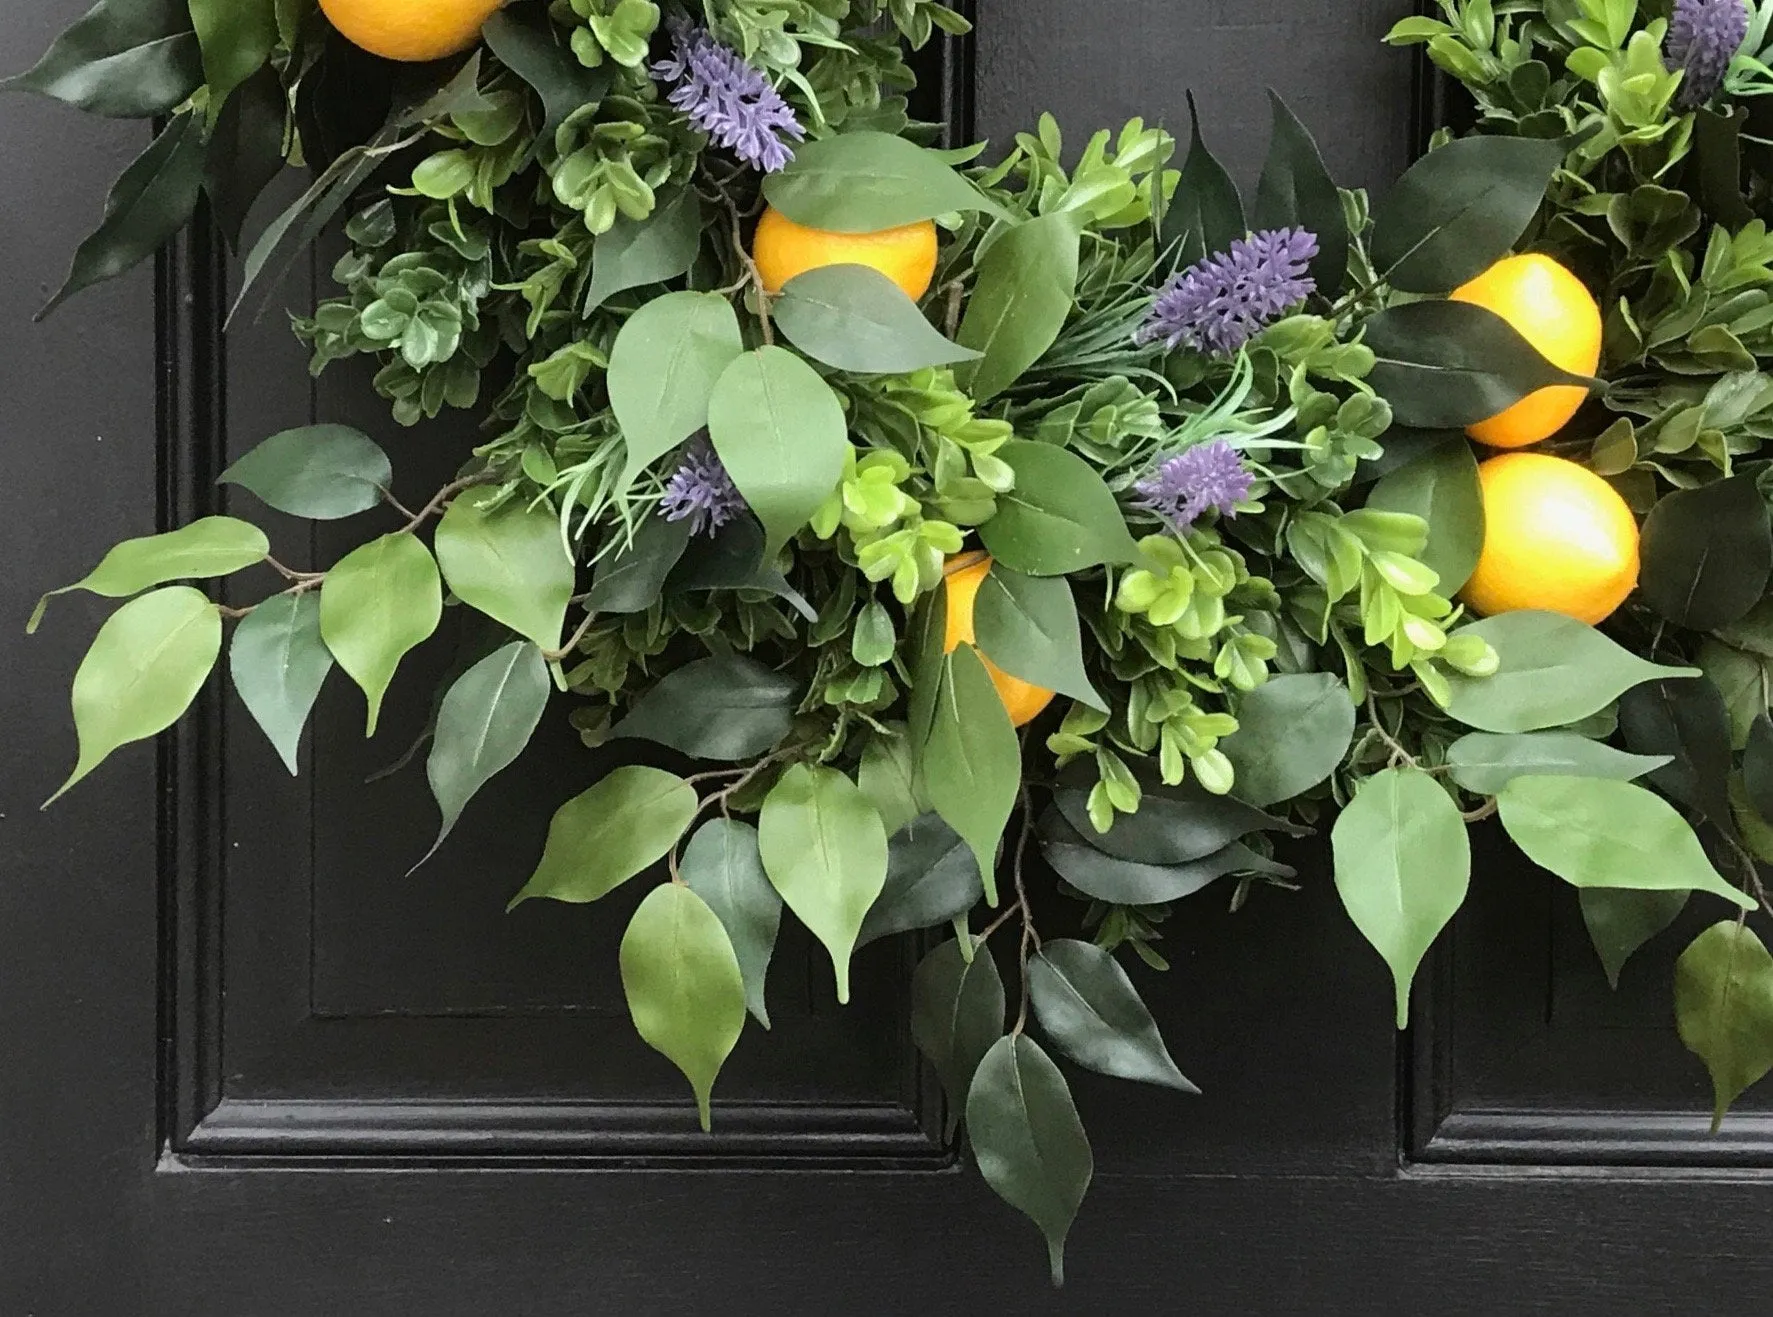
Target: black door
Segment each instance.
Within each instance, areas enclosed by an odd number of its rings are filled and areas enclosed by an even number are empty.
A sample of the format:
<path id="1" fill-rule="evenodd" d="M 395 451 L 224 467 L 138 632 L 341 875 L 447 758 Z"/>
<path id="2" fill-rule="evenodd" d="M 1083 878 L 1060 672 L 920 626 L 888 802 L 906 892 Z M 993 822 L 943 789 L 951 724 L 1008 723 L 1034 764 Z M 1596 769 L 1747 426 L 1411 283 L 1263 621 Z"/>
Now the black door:
<path id="1" fill-rule="evenodd" d="M 28 647 L 17 630 L 41 588 L 76 578 L 114 541 L 220 507 L 213 481 L 231 450 L 316 417 L 389 429 L 367 381 L 339 371 L 310 386 L 301 349 L 276 319 L 220 333 L 228 271 L 202 229 L 157 271 L 87 295 L 40 328 L 28 323 L 136 140 L 56 105 L 13 97 L 0 120 L 0 340 L 7 552 L 0 932 L 0 1316 L 298 1317 L 305 1314 L 1200 1312 L 1700 1313 L 1765 1307 L 1773 1255 L 1773 1096 L 1749 1094 L 1717 1138 L 1706 1136 L 1707 1082 L 1668 1027 L 1665 962 L 1645 952 L 1611 994 L 1593 965 L 1572 895 L 1508 859 L 1478 857 L 1473 900 L 1423 976 L 1410 1033 L 1392 1032 L 1385 970 L 1340 914 L 1322 846 L 1301 849 L 1302 891 L 1265 891 L 1237 915 L 1205 896 L 1168 926 L 1173 971 L 1140 980 L 1201 1099 L 1076 1078 L 1098 1177 L 1069 1245 L 1069 1289 L 1049 1291 L 1037 1236 L 963 1169 L 903 1022 L 913 948 L 879 943 L 858 964 L 857 1004 L 840 1014 L 806 949 L 778 954 L 775 1037 L 741 1049 L 724 1075 L 716 1133 L 701 1135 L 677 1073 L 632 1037 L 615 972 L 620 910 L 502 906 L 523 877 L 556 794 L 542 780 L 585 752 L 568 726 L 481 799 L 438 861 L 402 878 L 435 825 L 419 774 L 376 776 L 405 747 L 359 737 L 360 709 L 335 688 L 323 701 L 305 775 L 291 782 L 244 719 L 215 698 L 156 750 L 137 748 L 46 815 L 35 811 L 71 750 L 64 684 L 100 613 L 70 601 Z M 1266 136 L 1265 84 L 1284 88 L 1346 182 L 1379 187 L 1403 168 L 1422 129 L 1412 63 L 1378 43 L 1405 0 L 980 0 L 976 42 L 948 54 L 952 115 L 1001 140 L 1048 107 L 1076 132 L 1139 114 L 1181 124 L 1192 86 L 1217 151 L 1252 175 Z M 15 69 L 75 16 L 86 0 L 47 0 L 0 10 L 0 63 Z M 453 462 L 447 437 L 414 435 L 402 453 L 415 485 Z M 278 541 L 318 562 L 334 550 L 288 524 Z M 385 721 L 416 728 L 424 711 L 408 707 Z"/>

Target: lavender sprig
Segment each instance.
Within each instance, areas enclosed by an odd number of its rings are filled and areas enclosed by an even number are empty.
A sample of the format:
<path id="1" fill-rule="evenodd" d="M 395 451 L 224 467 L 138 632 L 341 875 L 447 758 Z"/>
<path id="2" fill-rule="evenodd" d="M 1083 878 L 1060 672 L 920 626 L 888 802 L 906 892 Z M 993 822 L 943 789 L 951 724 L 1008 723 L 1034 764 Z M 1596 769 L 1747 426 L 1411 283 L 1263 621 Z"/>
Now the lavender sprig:
<path id="1" fill-rule="evenodd" d="M 1747 36 L 1750 18 L 1745 0 L 1677 0 L 1664 47 L 1665 67 L 1685 72 L 1674 101 L 1681 110 L 1695 110 L 1705 105 L 1720 92 L 1730 65 Z"/>
<path id="2" fill-rule="evenodd" d="M 1192 447 L 1161 462 L 1134 487 L 1142 504 L 1158 514 L 1178 532 L 1187 531 L 1203 513 L 1213 509 L 1223 516 L 1234 516 L 1239 505 L 1249 498 L 1255 479 L 1230 443 L 1222 439 Z"/>
<path id="3" fill-rule="evenodd" d="M 1134 336 L 1140 345 L 1161 342 L 1171 350 L 1186 346 L 1200 352 L 1227 355 L 1235 352 L 1266 325 L 1310 295 L 1316 286 L 1308 265 L 1318 252 L 1318 241 L 1311 232 L 1297 227 L 1257 233 L 1233 242 L 1227 252 L 1207 257 L 1171 278 L 1159 292 L 1147 319 Z"/>
<path id="4" fill-rule="evenodd" d="M 669 522 L 690 521 L 692 535 L 712 535 L 746 509 L 747 505 L 718 456 L 706 443 L 698 442 L 685 451 L 679 468 L 666 485 L 660 503 L 660 511 Z"/>
<path id="5" fill-rule="evenodd" d="M 666 98 L 717 144 L 730 150 L 741 159 L 766 173 L 784 169 L 794 155 L 785 139 L 801 142 L 806 134 L 787 103 L 762 72 L 750 65 L 736 52 L 718 42 L 707 29 L 681 18 L 671 21 L 672 55 L 656 63 L 650 73 L 656 81 L 679 83 Z"/>

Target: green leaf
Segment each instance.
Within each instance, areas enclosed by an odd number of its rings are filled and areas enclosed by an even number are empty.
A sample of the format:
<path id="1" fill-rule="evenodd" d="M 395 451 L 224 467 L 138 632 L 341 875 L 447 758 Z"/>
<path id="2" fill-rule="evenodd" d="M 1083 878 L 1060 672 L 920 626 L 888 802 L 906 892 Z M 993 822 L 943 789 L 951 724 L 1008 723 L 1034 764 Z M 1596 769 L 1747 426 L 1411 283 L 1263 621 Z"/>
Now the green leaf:
<path id="1" fill-rule="evenodd" d="M 1089 820 L 1087 789 L 1063 788 L 1054 793 L 1054 802 L 1065 819 L 1088 844 L 1108 855 L 1146 865 L 1166 866 L 1183 865 L 1214 855 L 1245 835 L 1258 831 L 1277 831 L 1298 837 L 1310 831 L 1268 814 L 1240 800 L 1208 793 L 1192 782 L 1178 788 L 1146 786 L 1137 813 L 1119 816 L 1107 833 L 1098 833 Z"/>
<path id="2" fill-rule="evenodd" d="M 1437 592 L 1448 597 L 1457 593 L 1471 577 L 1482 551 L 1485 529 L 1485 516 L 1476 458 L 1469 443 L 1438 445 L 1375 483 L 1366 505 L 1379 510 L 1417 515 L 1427 523 L 1429 536 L 1425 549 L 1415 557 L 1440 577 Z"/>
<path id="3" fill-rule="evenodd" d="M 1763 821 L 1773 823 L 1773 720 L 1763 713 L 1753 721 L 1743 758 L 1742 773 L 1743 787 L 1747 801 Z"/>
<path id="4" fill-rule="evenodd" d="M 1267 859 L 1242 843 L 1234 842 L 1200 859 L 1170 866 L 1120 858 L 1099 850 L 1056 810 L 1042 817 L 1040 832 L 1043 855 L 1058 875 L 1083 894 L 1118 905 L 1159 905 L 1187 898 L 1229 874 L 1253 873 L 1290 879 L 1296 871 Z"/>
<path id="5" fill-rule="evenodd" d="M 841 481 L 850 449 L 842 405 L 833 390 L 805 361 L 783 348 L 767 346 L 737 357 L 720 377 L 708 406 L 708 431 L 715 449 L 741 495 L 767 533 L 763 556 L 766 562 L 805 524 Z"/>
<path id="6" fill-rule="evenodd" d="M 559 41 L 556 27 L 540 12 L 505 9 L 492 15 L 482 27 L 481 36 L 498 60 L 532 87 L 543 100 L 544 120 L 533 150 L 553 142 L 556 130 L 573 112 L 584 106 L 601 102 L 615 78 L 611 67 L 587 68 Z"/>
<path id="7" fill-rule="evenodd" d="M 643 518 L 636 528 L 631 543 L 599 559 L 585 606 L 593 613 L 626 614 L 645 612 L 661 597 L 666 581 L 689 546 L 692 528 L 690 520 L 670 521 L 658 514 Z"/>
<path id="8" fill-rule="evenodd" d="M 746 1011 L 745 987 L 733 946 L 719 918 L 699 895 L 687 887 L 669 882 L 654 889 L 639 906 L 623 938 L 619 958 L 622 981 L 635 1027 L 641 1038 L 680 1069 L 693 1087 L 703 1132 L 711 1128 L 711 1090 L 719 1072 L 742 1033 Z"/>
<path id="9" fill-rule="evenodd" d="M 534 643 L 518 641 L 505 646 L 473 666 L 449 688 L 438 709 L 426 774 L 441 814 L 440 831 L 425 859 L 434 854 L 450 833 L 470 800 L 489 781 L 515 761 L 527 746 L 545 710 L 550 691 L 547 663 Z"/>
<path id="10" fill-rule="evenodd" d="M 773 671 L 747 656 L 735 654 L 698 659 L 668 674 L 633 706 L 630 713 L 613 728 L 612 736 L 646 739 L 669 747 L 698 760 L 736 761 L 754 758 L 775 748 L 789 734 L 802 691 L 796 678 Z"/>
<path id="11" fill-rule="evenodd" d="M 940 926 L 968 913 L 983 896 L 983 884 L 977 860 L 968 844 L 934 813 L 920 817 L 890 838 L 887 878 L 881 894 L 869 911 L 857 940 L 857 948 L 892 934 Z"/>
<path id="12" fill-rule="evenodd" d="M 1508 253 L 1537 212 L 1557 169 L 1562 165 L 1570 144 L 1564 139 L 1543 140 L 1500 134 L 1464 138 L 1436 148 L 1410 168 L 1375 209 L 1371 251 L 1373 264 L 1400 292 L 1446 294 L 1478 275 Z"/>
<path id="13" fill-rule="evenodd" d="M 261 68 L 269 58 L 278 38 L 274 0 L 188 0 L 190 15 L 200 42 L 205 79 L 210 93 L 212 119 L 226 97 Z"/>
<path id="14" fill-rule="evenodd" d="M 1630 688 L 1654 679 L 1698 677 L 1698 669 L 1662 667 L 1637 657 L 1591 627 L 1559 614 L 1535 611 L 1504 613 L 1459 629 L 1455 635 L 1475 635 L 1491 643 L 1500 657 L 1499 671 L 1489 678 L 1470 678 L 1451 674 L 1452 696 L 1447 712 L 1460 722 L 1483 731 L 1514 733 L 1566 726 L 1600 712 Z"/>
<path id="15" fill-rule="evenodd" d="M 64 284 L 34 318 L 40 322 L 72 296 L 94 285 L 123 275 L 154 254 L 191 219 L 201 192 L 208 148 L 200 115 L 189 111 L 172 119 L 151 145 L 122 173 L 109 193 L 100 225 L 78 246 Z"/>
<path id="16" fill-rule="evenodd" d="M 1631 783 L 1596 778 L 1527 776 L 1513 779 L 1497 797 L 1502 821 L 1511 838 L 1532 861 L 1576 887 L 1614 887 L 1644 890 L 1688 890 L 1709 892 L 1750 910 L 1756 903 L 1727 883 L 1715 870 L 1690 825 L 1662 797 Z"/>
<path id="17" fill-rule="evenodd" d="M 78 590 L 109 598 L 126 598 L 148 588 L 183 579 L 207 579 L 228 575 L 262 561 L 269 552 L 269 543 L 263 532 L 248 523 L 229 517 L 205 517 L 173 532 L 127 540 L 113 547 L 88 575 L 75 583 L 50 592 L 40 599 L 27 624 L 27 635 L 35 632 L 52 597 Z"/>
<path id="18" fill-rule="evenodd" d="M 767 202 L 800 225 L 843 233 L 870 233 L 914 223 L 953 212 L 999 210 L 997 206 L 934 152 L 893 134 L 863 130 L 813 140 L 797 147 L 794 158 L 783 170 L 766 176 L 762 189 Z"/>
<path id="19" fill-rule="evenodd" d="M 1508 735 L 1471 732 L 1453 743 L 1445 755 L 1452 779 L 1467 791 L 1484 796 L 1495 796 L 1513 779 L 1523 776 L 1570 776 L 1632 781 L 1672 762 L 1670 757 L 1631 754 L 1571 732 L 1541 732 Z"/>
<path id="20" fill-rule="evenodd" d="M 171 726 L 184 712 L 207 679 L 221 648 L 222 629 L 219 611 L 198 589 L 181 586 L 156 590 L 124 605 L 103 624 L 73 679 L 71 704 L 79 745 L 77 764 L 66 781 L 45 804 L 45 809 L 123 745 L 151 737 Z"/>
<path id="21" fill-rule="evenodd" d="M 368 704 L 367 735 L 374 735 L 383 697 L 404 655 L 433 635 L 441 619 L 442 591 L 437 565 L 429 550 L 409 532 L 396 532 L 365 544 L 342 559 L 327 575 L 321 590 L 321 626 L 323 639 L 341 666 L 364 691 Z"/>
<path id="22" fill-rule="evenodd" d="M 1016 481 L 1014 490 L 998 498 L 997 513 L 978 530 L 988 552 L 1003 567 L 1032 576 L 1065 576 L 1105 563 L 1131 563 L 1139 553 L 1113 494 L 1093 466 L 1079 455 L 1056 445 L 1026 440 L 1010 440 L 996 454 L 1014 470 Z"/>
<path id="23" fill-rule="evenodd" d="M 999 842 L 1017 803 L 1022 781 L 1021 748 L 1008 714 L 976 650 L 963 643 L 943 659 L 927 736 L 919 750 L 919 773 L 933 809 L 966 841 L 975 855 L 988 901 L 996 905 L 995 863 Z"/>
<path id="24" fill-rule="evenodd" d="M 1712 1130 L 1715 1134 L 1729 1108 L 1743 1092 L 1773 1070 L 1773 957 L 1753 931 L 1732 920 L 1712 925 L 1694 940 L 1676 961 L 1674 995 L 1677 1030 L 1684 1045 L 1704 1062 L 1713 1080 L 1715 1100 Z"/>
<path id="25" fill-rule="evenodd" d="M 641 221 L 619 215 L 613 227 L 595 237 L 591 277 L 582 314 L 587 316 L 621 291 L 664 283 L 688 272 L 699 254 L 704 220 L 700 201 L 693 187 L 685 187 L 661 201 L 650 216 Z"/>
<path id="26" fill-rule="evenodd" d="M 1638 949 L 1673 923 L 1687 905 L 1690 893 L 1684 890 L 1651 891 L 1617 888 L 1584 888 L 1579 893 L 1581 911 L 1591 941 L 1601 961 L 1611 987 L 1617 989 L 1620 974 L 1625 964 Z"/>
<path id="27" fill-rule="evenodd" d="M 1641 548 L 1642 568 L 1640 586 L 1645 601 L 1670 622 L 1695 630 L 1711 631 L 1739 621 L 1762 599 L 1773 571 L 1773 522 L 1754 475 L 1740 475 L 1694 489 L 1672 491 L 1657 503 L 1644 522 Z"/>
<path id="28" fill-rule="evenodd" d="M 465 603 L 548 651 L 560 649 L 566 612 L 575 587 L 575 568 L 562 539 L 558 520 L 545 504 L 530 506 L 515 500 L 493 510 L 486 507 L 475 490 L 454 498 L 438 524 L 434 538 L 438 564 L 452 592 Z"/>
<path id="29" fill-rule="evenodd" d="M 1235 769 L 1234 793 L 1240 799 L 1260 808 L 1295 798 L 1326 780 L 1341 765 L 1354 737 L 1355 707 L 1346 685 L 1332 673 L 1276 675 L 1240 699 L 1236 709 L 1239 730 L 1218 745 Z"/>
<path id="30" fill-rule="evenodd" d="M 1502 317 L 1483 307 L 1464 302 L 1436 300 L 1402 304 L 1378 313 L 1366 322 L 1365 342 L 1378 358 L 1366 382 L 1391 404 L 1397 424 L 1425 429 L 1462 428 L 1497 415 L 1531 393 L 1549 385 L 1591 386 L 1590 379 L 1557 368 Z"/>
<path id="31" fill-rule="evenodd" d="M 1090 1147 L 1063 1074 L 1038 1045 L 1024 1034 L 999 1039 L 980 1062 L 968 1095 L 966 1117 L 969 1136 L 982 1177 L 1001 1198 L 1033 1220 L 1046 1238 L 1054 1285 L 1063 1284 L 1063 1244 L 1093 1176 L 1093 1162 Z"/>
<path id="32" fill-rule="evenodd" d="M 1110 708 L 1092 685 L 1084 669 L 1078 611 L 1069 583 L 1062 577 L 1032 577 L 995 563 L 979 586 L 973 611 L 978 648 L 1002 671 L 1043 688 L 1056 691 L 1106 713 Z"/>
<path id="33" fill-rule="evenodd" d="M 923 958 L 913 975 L 910 1028 L 913 1040 L 935 1068 L 948 1098 L 947 1137 L 952 1138 L 961 1116 L 979 1062 L 1004 1033 L 1006 1001 L 1002 979 L 988 947 L 980 947 L 969 953 L 957 939 L 942 942 Z"/>
<path id="34" fill-rule="evenodd" d="M 1734 768 L 1733 739 L 1729 713 L 1721 694 L 1708 678 L 1650 682 L 1628 691 L 1618 703 L 1618 724 L 1628 747 L 1636 753 L 1670 756 L 1673 761 L 1649 773 L 1650 781 L 1661 792 L 1701 812 L 1725 833 L 1734 835 L 1729 798 L 1729 781 Z"/>
<path id="35" fill-rule="evenodd" d="M 385 452 L 372 439 L 353 427 L 327 424 L 286 430 L 263 441 L 225 470 L 217 483 L 240 485 L 273 509 L 298 517 L 320 520 L 341 519 L 379 506 L 393 481 L 392 466 Z"/>
<path id="36" fill-rule="evenodd" d="M 988 247 L 978 261 L 978 274 L 958 334 L 959 343 L 981 355 L 975 363 L 962 365 L 954 371 L 958 384 L 980 402 L 987 401 L 1017 381 L 1054 344 L 1074 305 L 1083 217 L 1069 210 L 1039 217 L 1012 227 Z"/>
<path id="37" fill-rule="evenodd" d="M 865 667 L 883 667 L 891 661 L 897 650 L 897 632 L 891 613 L 878 599 L 870 599 L 856 615 L 851 635 L 851 655 L 855 662 Z"/>
<path id="38" fill-rule="evenodd" d="M 302 731 L 321 687 L 334 662 L 321 637 L 320 598 L 311 591 L 300 594 L 280 594 L 262 602 L 237 624 L 229 649 L 230 671 L 235 689 L 248 710 L 277 751 L 293 777 L 298 771 L 298 750 Z"/>
<path id="39" fill-rule="evenodd" d="M 1350 236 L 1339 189 L 1326 168 L 1311 133 L 1271 89 L 1273 129 L 1268 157 L 1261 176 L 1251 224 L 1258 231 L 1298 226 L 1316 235 L 1320 252 L 1310 265 L 1318 295 L 1334 301 L 1346 279 Z"/>
<path id="40" fill-rule="evenodd" d="M 1233 180 L 1203 143 L 1195 100 L 1191 92 L 1186 94 L 1192 128 L 1191 146 L 1183 166 L 1169 218 L 1176 238 L 1181 242 L 1182 258 L 1189 262 L 1227 250 L 1231 243 L 1245 236 L 1247 229 L 1241 200 Z"/>
<path id="41" fill-rule="evenodd" d="M 630 765 L 619 768 L 561 807 L 553 817 L 539 867 L 509 904 L 508 910 L 529 899 L 543 898 L 578 904 L 595 902 L 665 857 L 672 850 L 695 815 L 699 800 L 693 787 L 676 775 L 646 766 Z"/>
<path id="42" fill-rule="evenodd" d="M 886 723 L 887 731 L 875 731 L 864 745 L 858 770 L 858 785 L 874 805 L 890 838 L 894 837 L 923 814 L 927 806 L 916 778 L 915 754 L 908 731 L 902 723 Z"/>
<path id="43" fill-rule="evenodd" d="M 1408 1023 L 1411 981 L 1423 957 L 1466 898 L 1470 875 L 1470 850 L 1465 825 L 1452 799 L 1430 776 L 1416 769 L 1388 769 L 1365 780 L 1336 822 L 1332 834 L 1336 888 L 1355 925 L 1392 968 L 1396 989 L 1396 1025 L 1401 1031 Z"/>
<path id="44" fill-rule="evenodd" d="M 727 299 L 711 293 L 677 292 L 647 302 L 625 322 L 612 347 L 606 379 L 610 400 L 627 448 L 627 458 L 618 488 L 625 491 L 640 472 L 708 424 L 710 404 L 718 379 L 745 351 L 736 315 Z"/>
<path id="45" fill-rule="evenodd" d="M 63 32 L 33 68 L 0 82 L 0 88 L 33 91 L 99 115 L 116 118 L 145 119 L 171 111 L 190 96 L 202 82 L 201 55 L 188 0 L 102 0 Z"/>
<path id="46" fill-rule="evenodd" d="M 981 354 L 951 342 L 929 323 L 917 306 L 893 280 L 869 266 L 840 263 L 811 270 L 790 280 L 772 306 L 772 313 L 783 334 L 806 355 L 836 369 L 862 374 L 895 374 L 977 360 Z"/>
<path id="47" fill-rule="evenodd" d="M 1200 1090 L 1180 1073 L 1164 1044 L 1156 1024 L 1125 971 L 1109 952 L 1089 942 L 1058 938 L 1045 943 L 1029 963 L 1030 996 L 1036 1019 L 1061 1053 L 1074 1062 L 1104 1075 L 1196 1093 Z"/>
<path id="48" fill-rule="evenodd" d="M 830 952 L 835 972 L 838 1002 L 849 1003 L 849 960 L 866 914 L 884 887 L 888 863 L 887 839 L 879 816 L 853 781 L 837 770 L 799 763 L 784 773 L 763 803 L 758 832 L 765 872 L 787 905 Z"/>
<path id="49" fill-rule="evenodd" d="M 232 93 L 212 128 L 203 188 L 230 251 L 239 251 L 244 227 L 253 205 L 285 167 L 284 142 L 290 108 L 279 71 L 268 63 Z"/>
<path id="50" fill-rule="evenodd" d="M 818 615 L 805 598 L 791 586 L 777 565 L 776 555 L 764 556 L 764 530 L 753 517 L 743 516 L 730 522 L 711 537 L 695 537 L 666 581 L 666 594 L 699 591 L 761 591 L 783 599 L 809 622 L 816 622 Z"/>
<path id="51" fill-rule="evenodd" d="M 703 825 L 690 840 L 680 863 L 681 879 L 714 910 L 730 939 L 743 978 L 747 1009 L 765 1029 L 771 1028 L 765 999 L 767 974 L 780 924 L 782 900 L 764 873 L 756 827 L 730 819 L 713 819 Z"/>

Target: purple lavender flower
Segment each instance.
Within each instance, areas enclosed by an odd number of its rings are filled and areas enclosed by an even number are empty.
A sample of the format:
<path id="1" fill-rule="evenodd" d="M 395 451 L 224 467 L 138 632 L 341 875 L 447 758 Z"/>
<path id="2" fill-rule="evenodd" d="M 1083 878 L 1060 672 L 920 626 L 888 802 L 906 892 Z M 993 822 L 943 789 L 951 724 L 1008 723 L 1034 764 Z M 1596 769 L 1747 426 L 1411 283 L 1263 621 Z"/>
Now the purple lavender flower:
<path id="1" fill-rule="evenodd" d="M 697 442 L 685 451 L 679 468 L 666 485 L 660 504 L 661 513 L 671 522 L 690 520 L 692 535 L 711 535 L 746 510 L 747 506 L 720 459 L 705 442 Z"/>
<path id="2" fill-rule="evenodd" d="M 1165 519 L 1178 532 L 1187 530 L 1209 508 L 1225 516 L 1234 516 L 1239 505 L 1249 497 L 1255 479 L 1230 443 L 1222 439 L 1195 446 L 1165 459 L 1134 487 L 1142 503 Z"/>
<path id="3" fill-rule="evenodd" d="M 1720 92 L 1729 66 L 1746 38 L 1750 19 L 1745 0 L 1676 0 L 1663 54 L 1668 69 L 1685 71 L 1682 84 L 1676 94 L 1676 105 L 1683 110 L 1697 110 Z"/>
<path id="4" fill-rule="evenodd" d="M 672 55 L 654 65 L 651 74 L 656 81 L 679 83 L 667 99 L 718 144 L 765 173 L 780 170 L 793 158 L 793 152 L 783 139 L 804 141 L 805 133 L 791 109 L 761 71 L 751 66 L 736 52 L 717 42 L 708 30 L 683 18 L 671 20 Z"/>
<path id="5" fill-rule="evenodd" d="M 1317 287 L 1307 268 L 1319 251 L 1316 236 L 1296 227 L 1257 233 L 1232 243 L 1227 253 L 1209 256 L 1171 278 L 1159 292 L 1148 317 L 1136 334 L 1136 343 L 1161 342 L 1171 350 L 1186 346 L 1200 352 L 1232 354 L 1278 315 L 1304 300 Z"/>

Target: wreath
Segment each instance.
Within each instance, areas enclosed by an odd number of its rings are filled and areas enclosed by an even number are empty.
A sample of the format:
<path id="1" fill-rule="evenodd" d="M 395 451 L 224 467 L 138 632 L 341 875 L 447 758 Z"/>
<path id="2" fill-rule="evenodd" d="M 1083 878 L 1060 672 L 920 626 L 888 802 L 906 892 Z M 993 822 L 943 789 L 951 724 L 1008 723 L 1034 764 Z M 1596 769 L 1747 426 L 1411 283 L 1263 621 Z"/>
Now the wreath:
<path id="1" fill-rule="evenodd" d="M 547 717 L 569 717 L 587 745 L 653 745 L 558 807 L 533 874 L 511 901 L 592 902 L 644 882 L 620 949 L 620 974 L 638 1033 L 685 1074 L 707 1128 L 714 1082 L 750 1019 L 768 1028 L 766 974 L 784 909 L 828 949 L 839 1002 L 856 947 L 895 934 L 922 938 L 909 1024 L 989 1185 L 1043 1230 L 1056 1276 L 1092 1159 L 1059 1059 L 1190 1093 L 1124 963 L 1165 968 L 1157 945 L 1172 905 L 1295 886 L 1282 841 L 1327 828 L 1346 912 L 1392 970 L 1401 1029 L 1415 969 L 1468 892 L 1468 827 L 1494 817 L 1528 859 L 1573 887 L 1608 975 L 1699 896 L 1720 914 L 1678 960 L 1675 1022 L 1714 1079 L 1717 1115 L 1773 1066 L 1773 959 L 1748 922 L 1767 902 L 1758 863 L 1773 859 L 1773 535 L 1761 443 L 1773 435 L 1773 153 L 1767 0 L 1446 0 L 1391 32 L 1469 89 L 1469 113 L 1378 201 L 1334 185 L 1308 129 L 1276 98 L 1271 155 L 1247 204 L 1194 128 L 1188 149 L 1139 119 L 1068 150 L 1051 118 L 992 155 L 911 117 L 912 54 L 967 20 L 921 0 L 102 0 L 12 84 L 112 117 L 155 119 L 155 140 L 123 174 L 51 305 L 145 260 L 198 214 L 245 254 L 235 314 L 262 309 L 295 257 L 342 219 L 336 293 L 293 320 L 316 370 L 363 355 L 400 426 L 470 410 L 484 434 L 443 488 L 415 497 L 371 436 L 333 423 L 269 436 L 221 478 L 277 512 L 370 527 L 336 564 L 285 564 L 249 519 L 218 515 L 118 545 L 75 589 L 120 601 L 74 675 L 75 785 L 118 748 L 169 727 L 208 684 L 225 639 L 233 689 L 293 773 L 308 712 L 334 666 L 364 693 L 369 734 L 404 657 L 438 631 L 447 595 L 485 625 L 433 703 L 426 771 L 441 816 L 436 845 Z M 246 243 L 248 210 L 286 165 L 306 171 L 306 190 Z"/>

